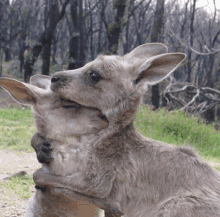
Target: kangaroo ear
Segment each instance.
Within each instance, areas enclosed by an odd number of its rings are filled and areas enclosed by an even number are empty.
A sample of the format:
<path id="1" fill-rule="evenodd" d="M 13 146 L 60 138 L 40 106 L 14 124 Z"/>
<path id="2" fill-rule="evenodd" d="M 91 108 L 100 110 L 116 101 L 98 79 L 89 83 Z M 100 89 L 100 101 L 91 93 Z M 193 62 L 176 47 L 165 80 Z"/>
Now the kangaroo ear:
<path id="1" fill-rule="evenodd" d="M 37 97 L 37 90 L 35 90 L 34 86 L 30 85 L 31 84 L 26 84 L 16 80 L 7 78 L 0 78 L 0 86 L 4 88 L 15 100 L 21 104 L 26 104 L 31 105 L 35 104 Z"/>
<path id="2" fill-rule="evenodd" d="M 139 65 L 141 61 L 142 64 L 147 59 L 148 59 L 152 57 L 160 54 L 167 53 L 168 51 L 168 49 L 166 45 L 159 43 L 147 43 L 142 45 L 141 45 L 136 48 L 129 53 L 124 56 L 124 60 L 125 60 L 132 64 L 133 65 Z"/>
<path id="3" fill-rule="evenodd" d="M 133 82 L 136 84 L 143 82 L 143 81 L 148 84 L 153 85 L 160 82 L 170 75 L 181 63 L 184 59 L 185 59 L 186 55 L 182 53 L 171 53 L 167 54 L 162 54 L 151 58 L 147 60 L 138 68 L 137 69 L 135 73 L 137 75 L 137 79 Z"/>
<path id="4" fill-rule="evenodd" d="M 42 75 L 35 75 L 31 77 L 30 80 L 30 84 L 31 84 L 40 88 L 45 89 L 49 88 L 51 83 L 51 78 L 50 76 Z"/>

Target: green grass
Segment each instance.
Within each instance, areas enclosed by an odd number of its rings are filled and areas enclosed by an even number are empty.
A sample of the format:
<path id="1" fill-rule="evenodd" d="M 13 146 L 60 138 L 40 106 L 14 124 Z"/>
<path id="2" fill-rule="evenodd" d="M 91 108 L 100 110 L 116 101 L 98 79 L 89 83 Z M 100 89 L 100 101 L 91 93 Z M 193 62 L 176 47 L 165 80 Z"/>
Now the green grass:
<path id="1" fill-rule="evenodd" d="M 2 149 L 6 149 L 22 151 L 30 152 L 33 151 L 33 150 L 30 144 L 30 140 L 33 135 L 36 131 L 31 113 L 30 109 L 22 110 L 24 109 L 11 108 L 13 109 L 0 109 L 0 148 Z"/>
<path id="2" fill-rule="evenodd" d="M 193 117 L 189 117 L 189 115 L 179 111 L 173 111 L 172 113 L 168 113 L 166 110 L 162 109 L 156 112 L 150 110 L 147 106 L 142 106 L 138 112 L 135 124 L 139 132 L 148 137 L 168 143 L 179 145 L 189 145 L 196 148 L 201 155 L 206 158 L 212 158 L 210 159 L 220 158 L 220 132 L 216 132 L 211 125 L 206 126 L 206 125 L 202 123 L 198 124 L 197 118 Z"/>
<path id="3" fill-rule="evenodd" d="M 207 160 L 218 162 L 220 162 L 220 131 L 215 131 L 211 125 L 207 126 L 201 122 L 199 125 L 196 117 L 191 117 L 183 112 L 173 111 L 172 113 L 162 109 L 156 112 L 145 106 L 141 106 L 137 114 L 135 125 L 138 131 L 140 131 L 145 136 L 168 143 L 179 145 L 190 145 L 197 149 L 199 153 Z M 14 108 L 12 109 L 0 109 L 0 148 L 5 148 L 13 150 L 21 150 L 29 152 L 33 150 L 30 145 L 30 140 L 32 136 L 36 131 L 30 109 L 23 110 L 21 109 Z"/>
<path id="4" fill-rule="evenodd" d="M 214 166 L 215 169 L 219 172 L 220 172 L 220 166 Z"/>
<path id="5" fill-rule="evenodd" d="M 21 176 L 23 177 L 18 177 L 10 178 L 7 182 L 1 183 L 0 181 L 0 186 L 7 188 L 7 194 L 12 195 L 16 194 L 18 196 L 23 199 L 29 199 L 32 194 L 32 191 L 34 183 L 32 177 L 26 176 Z"/>

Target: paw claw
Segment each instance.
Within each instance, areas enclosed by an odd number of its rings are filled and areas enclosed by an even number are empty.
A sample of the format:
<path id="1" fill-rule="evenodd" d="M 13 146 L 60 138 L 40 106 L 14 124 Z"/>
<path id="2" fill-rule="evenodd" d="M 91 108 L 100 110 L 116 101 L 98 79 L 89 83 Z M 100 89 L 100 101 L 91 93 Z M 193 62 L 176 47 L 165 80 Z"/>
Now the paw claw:
<path id="1" fill-rule="evenodd" d="M 37 190 L 41 190 L 41 192 L 46 192 L 47 188 L 46 190 L 46 186 L 41 186 L 35 185 L 35 187 Z"/>
<path id="2" fill-rule="evenodd" d="M 37 158 L 40 163 L 44 163 L 49 164 L 52 160 L 53 158 L 49 155 L 47 155 L 43 152 L 38 152 L 37 154 Z"/>

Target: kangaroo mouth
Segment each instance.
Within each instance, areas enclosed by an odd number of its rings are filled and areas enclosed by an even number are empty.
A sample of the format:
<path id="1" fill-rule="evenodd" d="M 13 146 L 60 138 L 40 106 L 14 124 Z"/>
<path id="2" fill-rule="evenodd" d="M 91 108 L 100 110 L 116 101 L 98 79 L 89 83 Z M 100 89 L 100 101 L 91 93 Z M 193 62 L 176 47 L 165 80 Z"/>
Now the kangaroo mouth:
<path id="1" fill-rule="evenodd" d="M 99 109 L 96 108 L 83 106 L 78 103 L 75 102 L 75 101 L 63 98 L 60 98 L 59 101 L 62 107 L 65 108 L 79 109 L 84 107 L 85 108 L 89 109 L 94 111 L 94 110 L 99 112 L 98 117 L 103 120 L 107 120 L 106 116 L 103 114 L 102 113 Z"/>
<path id="2" fill-rule="evenodd" d="M 67 108 L 80 108 L 81 106 L 81 105 L 72 100 L 61 98 L 60 99 L 60 100 L 62 107 Z"/>

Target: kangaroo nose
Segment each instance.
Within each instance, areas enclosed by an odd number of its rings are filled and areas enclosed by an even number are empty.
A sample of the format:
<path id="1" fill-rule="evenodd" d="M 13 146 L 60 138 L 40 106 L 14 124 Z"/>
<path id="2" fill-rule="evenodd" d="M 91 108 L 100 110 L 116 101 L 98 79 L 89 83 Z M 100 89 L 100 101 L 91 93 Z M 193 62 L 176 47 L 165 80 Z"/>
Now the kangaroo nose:
<path id="1" fill-rule="evenodd" d="M 61 78 L 56 76 L 53 76 L 51 79 L 51 83 L 55 83 L 59 81 Z"/>

